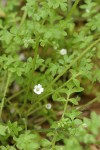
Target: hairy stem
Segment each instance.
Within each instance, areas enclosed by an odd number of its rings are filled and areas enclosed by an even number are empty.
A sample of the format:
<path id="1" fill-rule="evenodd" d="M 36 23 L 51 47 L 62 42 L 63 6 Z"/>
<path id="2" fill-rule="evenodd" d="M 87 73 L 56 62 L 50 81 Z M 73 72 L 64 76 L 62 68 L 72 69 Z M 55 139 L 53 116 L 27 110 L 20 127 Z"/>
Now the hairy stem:
<path id="1" fill-rule="evenodd" d="M 100 95 L 98 95 L 98 96 L 84 105 L 78 107 L 77 109 L 82 111 L 83 110 L 85 109 L 92 104 L 97 101 L 98 101 L 99 98 L 100 100 Z"/>
<path id="2" fill-rule="evenodd" d="M 16 97 L 25 91 L 25 89 L 23 89 L 17 92 L 13 95 L 7 98 L 6 100 L 9 104 L 9 101 Z"/>
<path id="3" fill-rule="evenodd" d="M 26 115 L 27 117 L 31 115 L 45 107 L 45 105 L 43 105 L 39 107 L 32 111 L 29 111 Z"/>
<path id="4" fill-rule="evenodd" d="M 2 93 L 4 89 L 6 77 L 7 75 L 7 71 L 5 71 L 2 81 L 2 83 L 0 91 Z"/>
<path id="5" fill-rule="evenodd" d="M 52 143 L 52 150 L 55 150 L 55 145 L 58 133 L 57 135 L 57 131 L 55 131 L 55 133 L 51 143 Z"/>
<path id="6" fill-rule="evenodd" d="M 38 52 L 39 42 L 39 36 L 37 36 L 36 40 L 36 44 L 34 56 L 32 67 L 32 69 L 30 73 L 29 79 L 29 83 L 27 89 L 26 96 L 25 94 L 24 106 L 26 103 L 29 91 L 32 87 L 32 83 L 33 77 L 35 70 L 36 61 Z"/>
<path id="7" fill-rule="evenodd" d="M 58 132 L 57 134 L 57 130 L 56 130 L 53 138 L 51 144 L 52 142 L 52 149 L 55 150 L 55 143 L 57 138 Z M 64 118 L 66 111 L 67 106 L 69 98 L 69 94 L 67 97 L 67 98 L 64 108 L 63 114 L 62 115 L 60 121 Z"/>
<path id="8" fill-rule="evenodd" d="M 78 4 L 80 0 L 76 0 L 74 4 L 69 12 L 67 17 L 66 20 L 67 21 L 70 19 Z"/>
<path id="9" fill-rule="evenodd" d="M 2 100 L 1 101 L 0 116 L 0 120 L 2 116 L 2 113 L 3 109 L 6 96 L 7 91 L 9 84 L 11 76 L 11 73 L 8 73 L 8 77 L 7 80 L 4 91 Z"/>
<path id="10" fill-rule="evenodd" d="M 63 119 L 65 115 L 67 106 L 69 100 L 69 96 L 68 94 L 67 98 L 64 108 L 64 109 L 61 119 Z"/>
<path id="11" fill-rule="evenodd" d="M 24 22 L 27 16 L 27 12 L 25 10 L 21 20 L 20 25 L 21 26 Z"/>

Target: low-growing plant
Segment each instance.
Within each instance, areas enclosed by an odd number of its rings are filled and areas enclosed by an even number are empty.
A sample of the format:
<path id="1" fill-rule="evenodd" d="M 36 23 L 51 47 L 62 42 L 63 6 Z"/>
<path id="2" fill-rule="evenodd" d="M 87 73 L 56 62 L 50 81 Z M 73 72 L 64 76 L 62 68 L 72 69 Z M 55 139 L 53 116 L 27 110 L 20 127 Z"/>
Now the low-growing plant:
<path id="1" fill-rule="evenodd" d="M 0 150 L 76 150 L 89 150 L 92 143 L 99 147 L 100 141 L 96 138 L 99 136 L 100 122 L 100 116 L 93 112 L 88 116 L 84 116 L 84 110 L 91 104 L 100 100 L 99 86 L 100 78 L 100 63 L 99 65 L 100 57 L 100 12 L 99 0 L 43 0 L 9 0 L 11 1 L 1 0 L 0 3 L 0 76 Z M 90 101 L 84 102 L 87 95 L 92 95 L 93 99 Z M 83 105 L 79 104 L 83 101 Z"/>

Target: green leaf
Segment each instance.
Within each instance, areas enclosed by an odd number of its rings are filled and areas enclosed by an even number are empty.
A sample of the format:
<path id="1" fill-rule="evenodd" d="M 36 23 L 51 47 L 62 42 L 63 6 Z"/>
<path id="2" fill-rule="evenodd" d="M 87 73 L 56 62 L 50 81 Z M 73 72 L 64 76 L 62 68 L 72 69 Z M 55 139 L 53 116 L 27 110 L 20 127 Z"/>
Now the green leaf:
<path id="1" fill-rule="evenodd" d="M 59 97 L 61 98 L 57 98 L 56 101 L 62 102 L 66 102 L 66 99 L 63 97 Z"/>
<path id="2" fill-rule="evenodd" d="M 0 150 L 16 150 L 13 146 L 9 146 L 9 145 L 5 147 L 4 146 L 0 146 Z"/>
<path id="3" fill-rule="evenodd" d="M 10 43 L 13 36 L 11 33 L 6 30 L 3 30 L 2 33 L 1 40 L 6 42 L 6 44 L 9 44 Z"/>
<path id="4" fill-rule="evenodd" d="M 63 11 L 65 11 L 67 7 L 67 0 L 49 0 L 51 1 L 48 0 L 48 4 L 51 9 L 52 6 L 55 10 L 56 9 L 60 6 Z"/>
<path id="5" fill-rule="evenodd" d="M 46 139 L 42 139 L 41 142 L 40 142 L 42 147 L 46 147 L 51 145 L 51 142 L 50 141 Z"/>
<path id="6" fill-rule="evenodd" d="M 73 120 L 73 119 L 78 117 L 81 113 L 81 112 L 75 109 L 71 110 L 71 112 L 69 112 L 68 111 L 67 116 Z"/>
<path id="7" fill-rule="evenodd" d="M 19 135 L 19 137 L 18 138 L 14 138 L 14 139 L 16 142 L 17 149 L 18 148 L 22 150 L 26 150 L 24 149 L 30 150 L 34 150 L 32 149 L 36 150 L 39 149 L 39 145 L 38 136 L 35 134 L 30 133 L 30 131 L 28 131 L 23 134 Z"/>
<path id="8" fill-rule="evenodd" d="M 91 115 L 91 119 L 85 118 L 84 119 L 84 123 L 86 123 L 89 131 L 91 131 L 93 134 L 98 135 L 99 134 L 100 122 L 100 116 L 98 115 L 94 112 L 92 112 Z"/>
<path id="9" fill-rule="evenodd" d="M 18 126 L 17 122 L 11 123 L 10 120 L 7 124 L 9 128 L 9 134 L 14 137 L 14 136 L 18 136 L 18 134 L 22 129 L 22 128 Z"/>
<path id="10" fill-rule="evenodd" d="M 80 145 L 78 139 L 74 137 L 70 137 L 69 139 L 65 140 L 65 149 L 68 150 L 66 149 L 73 150 L 71 149 L 78 150 L 83 150 L 82 146 Z"/>
<path id="11" fill-rule="evenodd" d="M 75 105 L 78 105 L 78 102 L 76 98 L 72 98 L 68 100 L 70 101 L 70 102 Z"/>
<path id="12" fill-rule="evenodd" d="M 5 126 L 0 124 L 0 135 L 5 136 L 7 134 L 8 130 L 8 126 Z"/>
<path id="13" fill-rule="evenodd" d="M 76 87 L 80 87 L 80 81 L 77 79 L 73 78 L 73 81 L 76 86 Z"/>

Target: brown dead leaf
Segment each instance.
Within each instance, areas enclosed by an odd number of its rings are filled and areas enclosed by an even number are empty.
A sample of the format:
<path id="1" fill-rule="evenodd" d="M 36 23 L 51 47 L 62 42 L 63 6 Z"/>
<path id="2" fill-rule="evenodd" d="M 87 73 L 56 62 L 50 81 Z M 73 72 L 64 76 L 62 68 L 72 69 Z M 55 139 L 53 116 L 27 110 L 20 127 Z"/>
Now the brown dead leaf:
<path id="1" fill-rule="evenodd" d="M 91 145 L 90 148 L 90 150 L 100 150 L 100 148 L 95 145 Z"/>

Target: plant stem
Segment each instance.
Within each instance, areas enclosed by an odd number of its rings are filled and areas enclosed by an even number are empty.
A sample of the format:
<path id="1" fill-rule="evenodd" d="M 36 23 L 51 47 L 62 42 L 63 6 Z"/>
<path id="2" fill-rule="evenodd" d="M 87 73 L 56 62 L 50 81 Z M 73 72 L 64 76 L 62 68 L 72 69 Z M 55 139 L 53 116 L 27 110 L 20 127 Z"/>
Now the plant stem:
<path id="1" fill-rule="evenodd" d="M 69 12 L 67 17 L 66 20 L 67 22 L 71 17 L 71 16 L 76 8 L 80 0 L 76 0 L 74 4 Z"/>
<path id="2" fill-rule="evenodd" d="M 55 150 L 55 146 L 56 140 L 58 133 L 57 135 L 57 131 L 55 131 L 55 133 L 51 143 L 52 143 L 52 150 Z"/>
<path id="3" fill-rule="evenodd" d="M 8 102 L 12 99 L 16 97 L 25 91 L 25 89 L 23 89 L 17 92 L 13 95 L 7 98 L 6 101 Z"/>
<path id="4" fill-rule="evenodd" d="M 89 106 L 95 102 L 99 99 L 100 99 L 100 95 L 98 95 L 98 96 L 84 105 L 78 107 L 77 109 L 82 111 L 83 110 L 87 108 Z"/>
<path id="5" fill-rule="evenodd" d="M 40 110 L 46 106 L 44 105 L 41 106 L 32 111 L 29 111 L 26 115 L 27 117 L 36 112 Z"/>
<path id="6" fill-rule="evenodd" d="M 67 95 L 67 99 L 65 104 L 63 113 L 60 120 L 62 120 L 63 119 L 65 115 L 68 102 L 69 98 L 69 95 Z M 52 149 L 55 150 L 55 144 L 57 136 L 57 132 L 56 130 L 53 138 L 53 139 L 51 143 L 52 143 Z"/>
<path id="7" fill-rule="evenodd" d="M 25 118 L 23 119 L 25 127 L 25 131 L 27 131 L 27 119 Z"/>
<path id="8" fill-rule="evenodd" d="M 6 95 L 9 84 L 11 76 L 11 73 L 8 73 L 8 77 L 7 80 L 4 91 L 3 96 L 1 103 L 0 114 L 0 120 L 1 118 L 3 109 Z"/>
<path id="9" fill-rule="evenodd" d="M 69 99 L 69 95 L 67 95 L 67 99 L 65 104 L 63 113 L 61 119 L 63 119 L 65 115 L 67 106 Z"/>
<path id="10" fill-rule="evenodd" d="M 29 91 L 31 89 L 32 85 L 33 76 L 34 74 L 36 61 L 38 52 L 39 42 L 39 36 L 37 36 L 36 40 L 36 44 L 34 56 L 32 67 L 31 73 L 29 74 L 32 74 L 28 77 L 31 77 L 29 79 L 29 83 L 27 89 L 26 96 L 25 94 L 24 106 L 26 103 Z"/>
<path id="11" fill-rule="evenodd" d="M 27 12 L 25 10 L 21 20 L 20 25 L 21 26 L 24 22 L 26 18 L 27 14 Z"/>
<path id="12" fill-rule="evenodd" d="M 30 80 L 30 83 L 32 83 L 33 77 L 35 71 L 35 67 L 38 53 L 39 45 L 39 41 L 40 37 L 38 36 L 37 35 L 36 44 L 34 56 L 33 63 L 32 72 Z"/>
<path id="13" fill-rule="evenodd" d="M 7 75 L 7 71 L 5 71 L 2 81 L 1 89 L 0 92 L 2 93 L 4 89 L 6 77 Z"/>

